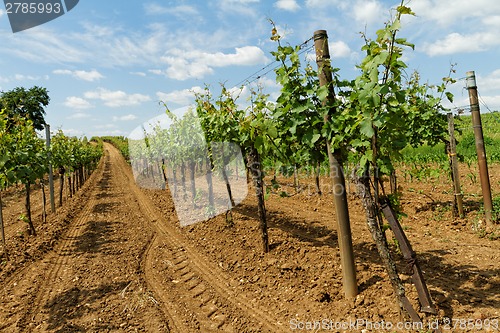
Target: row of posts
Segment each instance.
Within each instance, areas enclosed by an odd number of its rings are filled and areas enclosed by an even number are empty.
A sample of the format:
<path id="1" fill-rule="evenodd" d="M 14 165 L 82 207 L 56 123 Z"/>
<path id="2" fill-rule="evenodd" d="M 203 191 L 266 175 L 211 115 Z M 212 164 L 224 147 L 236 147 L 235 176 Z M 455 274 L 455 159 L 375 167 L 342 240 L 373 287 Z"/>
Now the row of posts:
<path id="1" fill-rule="evenodd" d="M 482 127 L 478 97 L 476 80 L 474 71 L 470 71 L 466 73 L 466 86 L 468 90 L 476 148 L 483 197 L 486 227 L 490 229 L 493 225 L 492 213 L 493 209 L 492 204 L 492 199 Z M 347 207 L 347 198 L 339 195 L 335 203 L 337 208 L 342 207 L 343 209 L 337 209 L 337 214 L 342 213 L 337 217 L 339 225 L 339 236 L 343 274 L 344 289 L 347 297 L 354 297 L 358 292 L 357 287 L 352 244 L 352 239 L 348 212 Z M 450 135 L 450 150 L 449 154 L 452 167 L 454 190 L 458 212 L 461 217 L 464 216 L 463 205 L 463 195 L 461 190 L 460 181 L 458 170 L 458 160 L 456 154 L 456 143 L 454 135 L 454 127 L 453 116 L 450 112 L 448 115 L 448 127 Z M 324 69 L 329 67 L 323 65 L 323 61 L 329 61 L 329 52 L 327 40 L 327 35 L 325 30 L 320 30 L 315 33 L 315 40 L 318 65 L 324 70 L 320 75 L 321 84 L 327 84 L 331 79 L 331 72 Z M 55 214 L 54 183 L 52 165 L 49 163 L 49 182 L 51 211 Z M 48 149 L 50 146 L 50 126 L 46 124 L 46 143 Z M 338 162 L 329 148 L 329 154 L 331 159 L 330 164 Z M 337 181 L 344 181 L 342 178 Z"/>
<path id="2" fill-rule="evenodd" d="M 466 73 L 466 86 L 468 90 L 470 103 L 475 140 L 484 205 L 486 229 L 493 227 L 492 210 L 493 212 L 491 191 L 484 142 L 478 98 L 476 80 L 474 71 L 470 71 Z M 354 257 L 353 252 L 352 239 L 347 202 L 347 198 L 343 195 L 336 195 L 335 200 L 338 228 L 338 235 L 342 268 L 344 293 L 347 298 L 352 298 L 356 296 L 358 292 Z M 326 30 L 319 30 L 314 32 L 314 37 L 317 65 L 318 63 L 320 85 L 327 85 L 332 79 L 332 74 L 329 65 L 330 58 L 327 33 Z M 463 204 L 463 196 L 460 186 L 460 180 L 458 170 L 458 161 L 456 153 L 456 143 L 454 135 L 454 129 L 453 114 L 449 113 L 448 118 L 450 138 L 450 149 L 449 153 L 452 166 L 452 170 L 457 208 L 460 216 L 464 217 Z M 331 151 L 327 141 L 328 152 L 330 163 L 330 168 L 339 166 L 334 152 Z M 334 172 L 332 179 L 334 184 L 344 181 L 342 173 Z M 329 98 L 335 98 L 332 85 Z"/>
<path id="3" fill-rule="evenodd" d="M 474 71 L 470 71 L 466 73 L 466 87 L 468 90 L 473 129 L 475 140 L 475 144 L 478 161 L 480 179 L 482 191 L 486 228 L 489 229 L 493 227 L 493 216 L 492 218 L 493 207 L 491 190 L 483 132 L 478 97 L 476 79 Z M 464 217 L 463 202 L 463 195 L 461 189 L 458 171 L 458 163 L 456 153 L 456 143 L 454 135 L 454 123 L 452 113 L 448 113 L 448 126 L 450 137 L 450 150 L 449 154 L 452 167 L 452 171 L 456 206 L 460 217 Z"/>

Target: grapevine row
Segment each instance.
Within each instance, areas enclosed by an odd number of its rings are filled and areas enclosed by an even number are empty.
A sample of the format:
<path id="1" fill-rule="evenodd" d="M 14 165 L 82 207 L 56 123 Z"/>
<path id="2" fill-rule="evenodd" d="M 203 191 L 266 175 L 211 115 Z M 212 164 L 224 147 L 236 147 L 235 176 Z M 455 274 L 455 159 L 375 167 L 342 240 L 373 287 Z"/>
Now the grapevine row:
<path id="1" fill-rule="evenodd" d="M 10 118 L 1 111 L 0 116 L 0 192 L 8 187 L 17 184 L 23 184 L 25 189 L 25 212 L 20 216 L 21 220 L 27 223 L 29 235 L 36 235 L 36 230 L 31 217 L 31 200 L 30 196 L 32 185 L 39 183 L 42 187 L 44 195 L 45 179 L 51 164 L 60 177 L 59 205 L 62 206 L 62 196 L 65 178 L 67 179 L 70 196 L 72 196 L 77 189 L 81 187 L 86 179 L 96 167 L 102 155 L 102 144 L 90 143 L 85 139 L 82 140 L 65 136 L 61 130 L 52 138 L 52 144 L 48 149 L 45 141 L 38 136 L 31 120 L 23 117 Z M 3 243 L 5 246 L 5 240 L 1 207 L 1 196 L 0 199 L 0 223 Z"/>

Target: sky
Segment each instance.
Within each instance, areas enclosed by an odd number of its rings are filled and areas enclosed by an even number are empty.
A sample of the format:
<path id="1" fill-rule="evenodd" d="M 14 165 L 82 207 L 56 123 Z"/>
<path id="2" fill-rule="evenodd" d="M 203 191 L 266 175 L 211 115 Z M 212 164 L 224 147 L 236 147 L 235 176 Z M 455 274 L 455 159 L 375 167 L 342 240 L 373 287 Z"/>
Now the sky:
<path id="1" fill-rule="evenodd" d="M 361 31 L 371 38 L 393 14 L 398 1 L 374 0 L 253 0 L 107 1 L 81 0 L 76 7 L 59 18 L 39 26 L 13 34 L 4 6 L 0 3 L 0 91 L 7 91 L 20 86 L 27 88 L 37 85 L 48 89 L 51 100 L 46 110 L 46 120 L 53 129 L 62 129 L 67 135 L 78 136 L 128 135 L 138 125 L 164 113 L 163 101 L 171 109 L 185 108 L 193 102 L 193 91 L 199 91 L 207 85 L 217 92 L 222 82 L 229 88 L 260 83 L 273 99 L 279 91 L 272 70 L 275 65 L 270 52 L 276 49 L 276 43 L 270 40 L 272 26 L 268 20 L 273 20 L 284 39 L 283 43 L 297 45 L 309 40 L 316 30 L 327 29 L 334 68 L 340 68 L 340 78 L 353 79 L 360 73 L 356 68 L 363 58 Z M 408 65 L 408 75 L 417 70 L 425 82 L 439 84 L 454 63 L 456 83 L 449 88 L 456 98 L 451 108 L 460 108 L 469 104 L 464 78 L 467 71 L 475 70 L 482 111 L 500 110 L 500 0 L 412 0 L 407 3 L 417 16 L 404 19 L 400 35 L 416 46 L 414 51 L 407 49 L 404 60 Z M 242 100 L 249 90 L 243 89 Z M 313 42 L 305 44 L 306 56 L 307 49 Z"/>

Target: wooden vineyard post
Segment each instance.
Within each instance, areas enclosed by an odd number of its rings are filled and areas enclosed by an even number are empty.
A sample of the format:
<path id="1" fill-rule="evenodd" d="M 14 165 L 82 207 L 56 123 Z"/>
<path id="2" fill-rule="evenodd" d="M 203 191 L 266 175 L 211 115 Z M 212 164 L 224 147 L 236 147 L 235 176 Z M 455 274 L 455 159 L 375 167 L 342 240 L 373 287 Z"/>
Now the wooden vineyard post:
<path id="1" fill-rule="evenodd" d="M 51 160 L 51 155 L 50 148 L 51 142 L 50 129 L 50 125 L 46 124 L 45 128 L 46 130 L 46 144 L 48 155 L 49 162 L 48 165 L 48 170 L 49 190 L 50 196 L 51 212 L 54 213 L 56 212 L 55 202 L 54 187 L 53 168 Z"/>
<path id="2" fill-rule="evenodd" d="M 263 251 L 268 254 L 269 250 L 269 246 L 267 225 L 265 205 L 264 199 L 263 180 L 262 181 L 263 174 L 261 166 L 259 154 L 255 148 L 251 146 L 247 155 L 248 167 L 253 179 L 258 206 L 258 211 L 262 236 Z"/>
<path id="3" fill-rule="evenodd" d="M 493 209 L 492 204 L 492 198 L 489 177 L 484 141 L 477 90 L 476 80 L 474 71 L 470 71 L 466 73 L 466 86 L 468 90 L 475 139 L 476 149 L 478 159 L 480 179 L 481 183 L 483 198 L 485 215 L 486 225 L 487 229 L 493 227 L 492 214 Z"/>
<path id="4" fill-rule="evenodd" d="M 463 217 L 464 216 L 463 205 L 463 195 L 461 189 L 459 173 L 458 168 L 458 161 L 456 153 L 456 142 L 454 134 L 454 118 L 452 113 L 447 113 L 448 123 L 448 129 L 450 137 L 449 155 L 450 159 L 453 180 L 454 186 L 454 195 L 455 197 L 454 202 L 458 211 L 458 216 Z"/>
<path id="5" fill-rule="evenodd" d="M 358 294 L 358 290 L 353 250 L 352 239 L 349 215 L 347 199 L 345 182 L 340 155 L 332 151 L 330 141 L 326 139 L 327 152 L 329 160 L 330 172 L 333 188 L 334 202 L 336 211 L 338 236 L 343 276 L 343 286 L 346 298 L 353 298 Z M 335 95 L 331 84 L 332 80 L 332 74 L 331 70 L 327 34 L 326 30 L 319 30 L 314 32 L 314 41 L 316 53 L 316 60 L 318 67 L 320 86 L 328 85 L 329 94 L 327 98 L 324 102 L 333 105 Z M 336 110 L 332 107 L 330 115 Z M 326 115 L 325 122 L 329 120 Z"/>

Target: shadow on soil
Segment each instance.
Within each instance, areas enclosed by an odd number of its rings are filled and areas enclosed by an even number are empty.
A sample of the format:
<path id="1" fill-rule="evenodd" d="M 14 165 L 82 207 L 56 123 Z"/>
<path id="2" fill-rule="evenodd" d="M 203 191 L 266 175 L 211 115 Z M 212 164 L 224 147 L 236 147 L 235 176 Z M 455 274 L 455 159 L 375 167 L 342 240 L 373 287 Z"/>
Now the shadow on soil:
<path id="1" fill-rule="evenodd" d="M 500 308 L 500 300 L 498 296 L 500 293 L 500 284 L 497 278 L 500 274 L 500 269 L 486 270 L 480 270 L 476 266 L 459 264 L 453 265 L 444 261 L 443 256 L 449 254 L 447 251 L 439 250 L 435 250 L 417 254 L 423 270 L 428 287 L 431 289 L 431 296 L 435 299 L 438 306 L 445 311 L 445 315 L 452 318 L 454 314 L 451 306 L 452 302 L 458 301 L 463 305 L 469 305 L 473 308 L 483 305 L 495 308 Z M 445 292 L 433 290 L 434 288 L 437 288 Z"/>
<path id="2" fill-rule="evenodd" d="M 438 249 L 416 254 L 421 267 L 424 272 L 424 278 L 436 305 L 445 312 L 445 316 L 453 318 L 454 314 L 452 304 L 458 301 L 463 305 L 469 305 L 473 308 L 483 305 L 495 308 L 500 308 L 500 284 L 496 277 L 500 275 L 500 269 L 488 270 L 481 270 L 472 265 L 450 264 L 442 258 L 450 253 Z M 337 232 L 323 226 L 315 226 L 315 221 L 307 221 L 307 225 L 303 219 L 294 219 L 279 211 L 268 212 L 268 226 L 272 228 L 278 228 L 302 242 L 308 242 L 317 247 L 327 246 L 333 248 L 338 248 Z M 368 267 L 373 265 L 382 266 L 375 244 L 371 242 L 364 242 L 353 245 L 356 262 Z M 258 215 L 255 207 L 242 204 L 236 207 L 235 211 L 251 219 L 258 220 Z M 367 281 L 363 281 L 359 286 L 360 292 L 384 279 L 375 272 Z M 406 263 L 402 257 L 391 250 L 398 264 L 398 272 L 405 272 Z M 465 206 L 470 210 L 478 209 L 476 201 L 466 201 Z M 271 251 L 280 244 L 270 244 Z M 440 205 L 452 204 L 444 202 Z"/>
<path id="3" fill-rule="evenodd" d="M 321 247 L 325 246 L 332 247 L 338 247 L 338 241 L 336 232 L 331 230 L 331 229 L 321 225 L 319 221 L 309 220 L 307 222 L 302 219 L 288 217 L 284 212 L 274 210 L 267 212 L 268 226 L 270 228 L 278 228 L 302 242 L 308 242 L 317 247 Z M 255 207 L 243 204 L 240 204 L 233 210 L 251 219 L 259 220 L 258 214 Z M 270 244 L 271 250 L 280 244 Z"/>
<path id="4" fill-rule="evenodd" d="M 100 300 L 109 296 L 110 292 L 117 294 L 127 286 L 128 282 L 121 282 L 110 284 L 104 284 L 95 288 L 89 289 L 74 287 L 59 294 L 52 299 L 48 301 L 44 307 L 48 310 L 49 315 L 48 328 L 57 332 L 63 333 L 74 332 L 87 332 L 90 327 L 84 327 L 75 323 L 75 320 L 84 316 L 99 312 Z M 92 322 L 92 331 L 111 331 L 118 330 L 121 328 L 114 324 L 105 322 Z"/>
<path id="5" fill-rule="evenodd" d="M 437 201 L 433 200 L 432 202 L 427 203 L 421 207 L 416 209 L 416 213 L 424 211 L 435 211 L 439 209 L 450 209 L 453 205 L 452 200 L 442 201 Z M 463 203 L 464 211 L 467 213 L 481 210 L 483 204 L 481 200 L 464 200 Z"/>
<path id="6" fill-rule="evenodd" d="M 84 233 L 76 237 L 74 241 L 74 249 L 69 253 L 74 253 L 75 251 L 78 253 L 94 253 L 101 252 L 104 245 L 114 242 L 109 237 L 113 229 L 113 225 L 119 222 L 92 221 L 89 221 L 86 225 Z"/>

